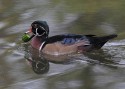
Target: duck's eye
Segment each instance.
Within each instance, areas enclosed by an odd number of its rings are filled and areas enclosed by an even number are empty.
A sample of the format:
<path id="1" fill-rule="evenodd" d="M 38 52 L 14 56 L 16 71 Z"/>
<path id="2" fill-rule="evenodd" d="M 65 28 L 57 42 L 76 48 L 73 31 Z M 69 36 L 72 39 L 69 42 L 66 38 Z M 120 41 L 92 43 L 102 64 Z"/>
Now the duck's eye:
<path id="1" fill-rule="evenodd" d="M 45 30 L 41 29 L 43 28 L 38 28 L 37 30 L 37 34 L 40 35 L 44 35 L 45 34 Z"/>

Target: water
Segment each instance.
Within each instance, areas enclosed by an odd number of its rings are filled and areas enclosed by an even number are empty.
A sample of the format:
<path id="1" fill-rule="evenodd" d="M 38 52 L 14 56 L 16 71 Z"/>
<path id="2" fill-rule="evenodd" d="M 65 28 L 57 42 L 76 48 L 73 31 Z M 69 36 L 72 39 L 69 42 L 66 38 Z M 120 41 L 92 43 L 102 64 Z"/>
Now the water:
<path id="1" fill-rule="evenodd" d="M 88 0 L 81 0 L 77 1 L 73 0 L 32 0 L 1 0 L 0 3 L 0 32 L 1 30 L 0 39 L 0 80 L 0 89 L 124 89 L 125 85 L 125 50 L 124 52 L 125 46 L 125 41 L 124 37 L 125 34 L 124 30 L 125 28 L 124 23 L 125 25 L 124 17 L 125 19 L 125 11 L 124 13 L 125 4 L 124 6 L 125 0 L 95 0 L 96 1 Z M 102 49 L 94 52 L 83 54 L 85 55 L 79 54 L 74 55 L 70 58 L 73 60 L 71 63 L 63 64 L 50 63 L 50 67 L 47 73 L 41 75 L 35 74 L 32 70 L 31 66 L 29 66 L 24 58 L 25 51 L 21 39 L 22 36 L 25 31 L 30 28 L 30 24 L 35 20 L 45 20 L 48 22 L 50 29 L 50 36 L 58 34 L 67 33 L 85 34 L 106 35 L 113 33 L 117 33 L 119 36 L 115 39 L 111 41 L 104 45 Z"/>

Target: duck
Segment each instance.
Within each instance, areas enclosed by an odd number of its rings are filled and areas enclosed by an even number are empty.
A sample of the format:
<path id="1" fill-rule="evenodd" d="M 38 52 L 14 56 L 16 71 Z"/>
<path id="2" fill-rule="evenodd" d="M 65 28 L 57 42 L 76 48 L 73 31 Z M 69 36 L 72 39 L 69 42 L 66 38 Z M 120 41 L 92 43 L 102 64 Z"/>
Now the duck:
<path id="1" fill-rule="evenodd" d="M 38 20 L 31 23 L 31 27 L 24 33 L 26 35 L 23 35 L 22 40 L 25 42 L 29 42 L 32 49 L 34 50 L 36 50 L 31 52 L 32 56 L 32 59 L 28 59 L 28 58 L 26 59 L 32 63 L 32 66 L 35 73 L 40 74 L 49 70 L 49 65 L 48 60 L 41 60 L 41 56 L 40 54 L 44 54 L 47 56 L 44 58 L 52 58 L 51 61 L 62 61 L 62 59 L 66 59 L 65 55 L 67 55 L 75 53 L 82 53 L 82 54 L 86 52 L 90 52 L 94 50 L 98 50 L 102 48 L 106 42 L 107 42 L 112 39 L 117 37 L 117 34 L 112 34 L 104 36 L 98 36 L 91 34 L 86 35 L 80 34 L 58 34 L 53 36 L 49 36 L 49 27 L 46 21 L 40 21 Z M 40 61 L 38 61 L 36 62 L 37 59 L 40 59 Z M 42 59 L 44 59 L 43 57 Z M 37 55 L 39 56 L 36 56 Z"/>
<path id="2" fill-rule="evenodd" d="M 30 41 L 31 46 L 36 49 L 40 51 L 45 54 L 52 55 L 57 55 L 55 56 L 62 55 L 73 53 L 79 53 L 88 52 L 92 50 L 97 50 L 101 48 L 105 43 L 111 39 L 115 38 L 116 37 L 118 36 L 115 34 L 110 34 L 112 35 L 97 37 L 99 36 L 88 34 L 90 35 L 68 34 L 62 34 L 56 35 L 49 37 L 49 27 L 46 21 L 34 21 L 31 25 L 30 29 L 25 33 L 28 34 L 32 34 L 28 41 L 24 41 L 26 42 Z"/>

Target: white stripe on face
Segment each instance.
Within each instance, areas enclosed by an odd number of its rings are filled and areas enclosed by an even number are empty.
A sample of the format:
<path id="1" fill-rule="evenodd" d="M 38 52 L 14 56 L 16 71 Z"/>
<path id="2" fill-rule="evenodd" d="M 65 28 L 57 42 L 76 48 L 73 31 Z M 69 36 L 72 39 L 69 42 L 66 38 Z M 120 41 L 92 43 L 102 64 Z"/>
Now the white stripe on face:
<path id="1" fill-rule="evenodd" d="M 44 29 L 44 32 L 42 34 L 38 33 L 38 29 L 37 27 L 35 33 L 37 33 L 33 35 L 40 36 L 41 36 L 45 34 L 46 33 L 47 33 L 45 29 L 42 27 L 41 27 L 43 31 Z"/>

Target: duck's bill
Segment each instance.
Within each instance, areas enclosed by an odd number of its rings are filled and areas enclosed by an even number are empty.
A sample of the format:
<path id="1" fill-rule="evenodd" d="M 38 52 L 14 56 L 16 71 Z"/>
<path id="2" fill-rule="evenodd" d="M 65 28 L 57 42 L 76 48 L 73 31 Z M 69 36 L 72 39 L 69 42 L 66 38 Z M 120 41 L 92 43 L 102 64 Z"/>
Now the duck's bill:
<path id="1" fill-rule="evenodd" d="M 35 35 L 34 34 L 30 35 L 31 34 L 28 34 L 32 32 L 28 31 L 27 32 L 26 31 L 22 37 L 22 41 L 25 42 L 27 42 L 31 40 Z"/>

